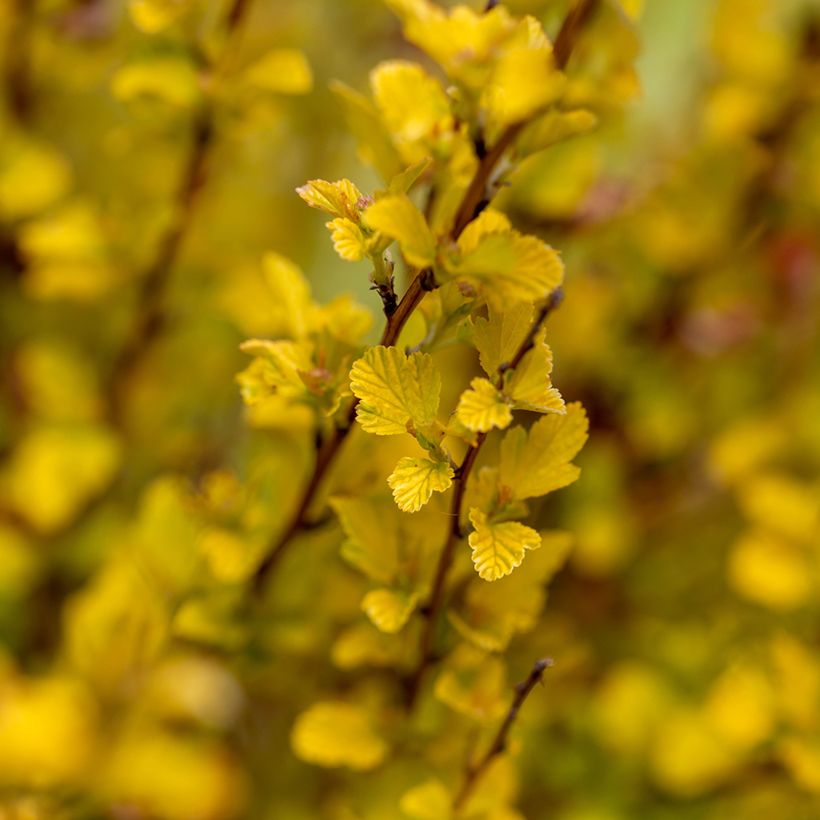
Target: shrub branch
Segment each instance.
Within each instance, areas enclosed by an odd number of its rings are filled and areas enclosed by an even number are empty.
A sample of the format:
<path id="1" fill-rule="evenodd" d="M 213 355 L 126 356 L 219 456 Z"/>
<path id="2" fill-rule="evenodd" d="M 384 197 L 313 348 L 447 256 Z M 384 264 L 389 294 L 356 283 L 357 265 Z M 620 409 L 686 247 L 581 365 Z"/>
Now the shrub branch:
<path id="1" fill-rule="evenodd" d="M 516 685 L 514 699 L 490 746 L 477 763 L 467 765 L 464 772 L 461 785 L 453 801 L 453 809 L 456 813 L 464 806 L 481 778 L 496 757 L 504 753 L 506 749 L 509 734 L 523 704 L 536 685 L 542 682 L 545 671 L 553 665 L 553 660 L 549 658 L 542 658 L 535 663 L 527 678 Z"/>
<path id="2" fill-rule="evenodd" d="M 466 535 L 461 525 L 464 512 L 463 505 L 467 483 L 481 449 L 489 433 L 480 433 L 455 472 L 454 487 L 450 510 L 450 527 L 447 540 L 440 554 L 429 600 L 422 613 L 426 616 L 422 629 L 419 647 L 419 662 L 407 686 L 407 707 L 411 709 L 417 697 L 427 669 L 435 659 L 432 650 L 433 637 L 444 600 L 447 580 L 452 563 L 456 546 Z M 508 364 L 504 362 L 498 369 L 495 381 L 496 387 L 502 388 L 504 375 L 507 371 L 515 368 L 534 345 L 535 338 L 551 312 L 559 306 L 563 298 L 563 290 L 559 287 L 550 294 L 540 309 L 527 335 Z"/>

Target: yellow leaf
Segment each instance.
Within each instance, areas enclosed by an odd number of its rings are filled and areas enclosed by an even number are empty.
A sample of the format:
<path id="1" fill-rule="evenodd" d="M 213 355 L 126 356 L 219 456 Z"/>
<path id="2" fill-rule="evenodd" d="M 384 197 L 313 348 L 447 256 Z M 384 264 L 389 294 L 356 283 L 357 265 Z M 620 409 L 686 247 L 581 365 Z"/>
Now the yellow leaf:
<path id="1" fill-rule="evenodd" d="M 444 274 L 486 290 L 487 296 L 498 309 L 507 309 L 509 301 L 532 301 L 543 299 L 563 281 L 563 265 L 556 251 L 536 237 L 523 235 L 514 230 L 503 233 L 490 233 L 482 236 L 471 250 L 465 243 L 459 242 L 460 256 L 447 262 Z"/>
<path id="2" fill-rule="evenodd" d="M 396 435 L 406 432 L 409 421 L 418 428 L 427 427 L 435 421 L 440 397 L 441 379 L 429 354 L 413 353 L 408 357 L 403 351 L 392 347 L 376 346 L 368 350 L 365 355 L 354 363 L 350 376 L 351 389 L 360 402 L 357 408 L 357 419 L 365 431 L 378 435 Z"/>
<path id="3" fill-rule="evenodd" d="M 733 547 L 729 555 L 728 572 L 729 581 L 736 591 L 746 598 L 776 611 L 786 611 L 794 609 L 807 601 L 812 594 L 813 588 L 810 565 L 805 554 L 798 548 L 777 536 L 761 532 L 752 532 L 743 536 Z"/>
<path id="4" fill-rule="evenodd" d="M 470 520 L 475 529 L 470 535 L 468 541 L 472 549 L 472 560 L 480 577 L 488 581 L 493 581 L 509 574 L 522 563 L 526 550 L 536 549 L 541 546 L 541 538 L 538 532 L 518 522 L 488 523 L 486 514 L 475 508 L 470 511 Z"/>
<path id="5" fill-rule="evenodd" d="M 212 738 L 198 738 L 166 728 L 142 724 L 119 732 L 100 762 L 102 770 L 96 772 L 101 792 L 109 804 L 138 806 L 148 816 L 176 820 L 191 818 L 224 818 L 240 816 L 243 802 L 243 780 L 237 765 L 222 744 Z"/>
<path id="6" fill-rule="evenodd" d="M 339 701 L 328 701 L 315 704 L 298 716 L 291 733 L 291 745 L 296 756 L 306 762 L 328 768 L 346 767 L 359 771 L 370 770 L 379 765 L 387 754 L 388 748 L 385 742 L 374 730 L 368 712 L 362 707 Z"/>
<path id="7" fill-rule="evenodd" d="M 398 242 L 405 257 L 411 265 L 421 268 L 433 265 L 436 253 L 436 241 L 421 212 L 406 195 L 391 195 L 378 200 L 364 212 L 364 221 L 367 226 Z"/>
<path id="8" fill-rule="evenodd" d="M 503 429 L 509 425 L 512 419 L 512 410 L 500 392 L 491 382 L 483 378 L 474 378 L 471 383 L 471 387 L 462 393 L 456 409 L 456 415 L 459 421 L 470 430 L 478 432 L 486 432 L 495 427 Z"/>
<path id="9" fill-rule="evenodd" d="M 533 306 L 526 302 L 513 303 L 501 311 L 489 305 L 487 320 L 481 317 L 475 319 L 473 325 L 475 345 L 479 353 L 481 365 L 488 376 L 493 377 L 497 374 L 501 365 L 509 363 L 527 336 L 533 321 Z"/>
<path id="10" fill-rule="evenodd" d="M 54 421 L 92 422 L 102 415 L 102 403 L 95 374 L 90 362 L 64 342 L 46 341 L 34 338 L 22 347 L 17 356 L 17 368 L 20 385 L 29 411 L 38 417 Z"/>
<path id="11" fill-rule="evenodd" d="M 434 685 L 434 693 L 436 697 L 455 711 L 483 723 L 494 721 L 506 710 L 507 695 L 506 688 L 506 672 L 502 661 L 498 658 L 480 651 L 466 644 L 460 644 L 447 660 Z"/>
<path id="12" fill-rule="evenodd" d="M 343 558 L 373 580 L 382 584 L 392 584 L 399 568 L 400 534 L 391 515 L 395 508 L 388 498 L 333 498 L 330 502 L 339 519 L 346 538 L 342 545 L 341 552 Z"/>
<path id="13" fill-rule="evenodd" d="M 317 326 L 325 330 L 335 339 L 347 345 L 357 347 L 362 344 L 362 338 L 372 326 L 373 316 L 371 312 L 362 305 L 356 302 L 348 295 L 342 295 L 319 307 L 317 317 Z"/>
<path id="14" fill-rule="evenodd" d="M 99 426 L 47 426 L 35 428 L 22 439 L 12 454 L 3 477 L 7 483 L 6 493 L 9 505 L 41 532 L 53 532 L 68 523 L 84 504 L 102 492 L 113 478 L 121 458 L 121 445 L 119 440 L 109 429 Z"/>
<path id="15" fill-rule="evenodd" d="M 706 793 L 724 780 L 731 772 L 737 761 L 736 756 L 700 714 L 693 710 L 681 709 L 669 715 L 656 733 L 650 754 L 649 763 L 654 780 L 665 791 L 676 796 L 693 797 Z"/>
<path id="16" fill-rule="evenodd" d="M 817 529 L 820 518 L 820 502 L 816 489 L 798 481 L 786 474 L 772 471 L 747 478 L 739 488 L 739 503 L 745 514 L 756 524 L 790 539 L 803 542 L 811 540 Z"/>
<path id="17" fill-rule="evenodd" d="M 326 227 L 331 231 L 331 237 L 334 248 L 341 258 L 348 261 L 359 261 L 365 256 L 366 248 L 364 235 L 356 223 L 347 218 L 340 217 L 326 223 Z"/>
<path id="18" fill-rule="evenodd" d="M 552 369 L 552 351 L 544 341 L 544 333 L 542 329 L 533 347 L 522 359 L 514 371 L 506 374 L 504 391 L 512 400 L 514 409 L 523 409 L 543 413 L 558 413 L 562 414 L 566 412 L 565 404 L 559 392 L 551 384 L 550 376 Z"/>
<path id="19" fill-rule="evenodd" d="M 218 580 L 227 583 L 237 583 L 247 579 L 255 567 L 256 554 L 240 536 L 230 530 L 222 528 L 211 528 L 202 534 L 199 543 L 199 548 L 204 556 L 211 574 Z"/>
<path id="20" fill-rule="evenodd" d="M 489 84 L 483 89 L 482 102 L 488 113 L 491 125 L 498 128 L 526 120 L 560 96 L 565 84 L 565 76 L 553 68 L 552 49 L 546 42 L 532 46 L 528 44 L 506 49 L 499 57 L 494 66 Z"/>
<path id="21" fill-rule="evenodd" d="M 370 591 L 364 597 L 362 601 L 362 609 L 370 620 L 380 631 L 391 634 L 396 633 L 404 627 L 413 611 L 418 600 L 418 595 L 414 593 L 405 593 L 397 590 L 384 588 Z"/>
<path id="22" fill-rule="evenodd" d="M 314 179 L 295 189 L 299 196 L 310 206 L 326 212 L 335 217 L 346 218 L 358 223 L 359 219 L 359 202 L 363 197 L 362 193 L 351 180 L 344 179 L 333 182 L 318 179 Z"/>
<path id="23" fill-rule="evenodd" d="M 504 6 L 500 5 L 483 14 L 463 4 L 446 11 L 428 0 L 387 0 L 389 5 L 403 21 L 405 37 L 425 51 L 452 77 L 478 91 L 487 80 L 490 59 L 500 46 L 514 33 L 516 23 Z"/>
<path id="24" fill-rule="evenodd" d="M 793 780 L 802 788 L 816 796 L 820 794 L 820 745 L 814 732 L 806 736 L 789 735 L 780 740 L 777 747 L 777 755 L 781 760 Z"/>
<path id="25" fill-rule="evenodd" d="M 314 309 L 309 285 L 302 272 L 293 262 L 278 253 L 269 252 L 263 257 L 262 264 L 263 277 L 273 297 L 277 319 L 290 337 L 300 339 L 306 336 L 312 325 Z"/>
<path id="26" fill-rule="evenodd" d="M 275 341 L 251 339 L 244 342 L 239 346 L 242 351 L 256 357 L 261 364 L 252 365 L 238 377 L 243 387 L 243 396 L 250 404 L 264 396 L 264 387 L 290 398 L 296 398 L 306 395 L 307 389 L 301 375 L 312 369 L 311 348 L 307 343 L 284 340 Z"/>
<path id="27" fill-rule="evenodd" d="M 568 485 L 576 480 L 580 472 L 576 466 L 570 463 L 587 439 L 588 421 L 580 404 L 574 403 L 567 406 L 565 415 L 551 414 L 539 419 L 530 429 L 529 434 L 521 427 L 514 428 L 505 435 L 501 444 L 499 482 L 511 491 L 514 498 L 523 499 L 539 496 Z"/>
<path id="28" fill-rule="evenodd" d="M 199 76 L 193 64 L 189 61 L 180 57 L 164 56 L 156 56 L 139 60 L 124 66 L 117 71 L 111 80 L 111 88 L 116 97 L 125 102 L 132 102 L 141 99 L 154 98 L 179 108 L 191 108 L 199 99 L 201 94 Z"/>
<path id="29" fill-rule="evenodd" d="M 86 688 L 69 678 L 45 677 L 40 679 L 3 681 L 3 697 L 0 703 L 0 782 L 17 788 L 38 789 L 75 787 L 92 774 L 97 730 L 96 708 Z"/>
<path id="30" fill-rule="evenodd" d="M 262 90 L 278 93 L 295 95 L 308 93 L 312 87 L 313 79 L 310 66 L 304 54 L 299 49 L 281 48 L 268 51 L 245 72 L 244 79 L 250 84 Z"/>
<path id="31" fill-rule="evenodd" d="M 484 651 L 502 652 L 514 635 L 532 630 L 536 625 L 546 598 L 545 585 L 560 569 L 569 553 L 572 543 L 570 534 L 558 531 L 541 532 L 541 547 L 527 558 L 526 570 L 512 573 L 489 584 L 475 577 L 468 585 L 460 601 L 447 612 L 447 617 L 460 635 Z"/>
<path id="32" fill-rule="evenodd" d="M 458 247 L 462 254 L 470 253 L 476 249 L 481 239 L 492 234 L 507 234 L 513 229 L 507 216 L 494 208 L 488 207 L 475 219 L 465 227 L 458 239 Z"/>
<path id="33" fill-rule="evenodd" d="M 331 658 L 334 665 L 343 670 L 350 670 L 368 666 L 382 668 L 396 668 L 406 662 L 407 649 L 412 645 L 409 641 L 396 641 L 393 637 L 374 628 L 369 621 L 360 621 L 346 629 L 340 634 L 331 649 Z"/>
<path id="34" fill-rule="evenodd" d="M 348 128 L 357 140 L 359 157 L 364 163 L 374 166 L 384 180 L 390 180 L 402 171 L 403 163 L 384 124 L 383 119 L 370 101 L 362 94 L 339 82 L 332 82 L 330 87 L 341 103 L 343 107 Z"/>
<path id="35" fill-rule="evenodd" d="M 389 182 L 388 190 L 390 194 L 401 195 L 407 193 L 429 168 L 433 160 L 429 157 L 424 157 L 423 159 L 410 165 L 402 171 L 391 178 Z"/>
<path id="36" fill-rule="evenodd" d="M 99 217 L 86 202 L 74 201 L 29 222 L 21 230 L 19 236 L 20 247 L 29 264 L 26 283 L 28 291 L 39 298 L 69 298 L 83 300 L 101 296 L 117 284 L 118 278 L 109 261 L 106 243 Z"/>
<path id="37" fill-rule="evenodd" d="M 438 779 L 432 778 L 406 791 L 400 798 L 399 807 L 403 813 L 414 820 L 445 820 L 452 816 L 452 797 L 444 785 Z"/>
<path id="38" fill-rule="evenodd" d="M 728 744 L 740 752 L 747 752 L 764 742 L 770 737 L 775 724 L 776 715 L 773 688 L 766 675 L 750 663 L 734 663 L 725 670 L 712 686 L 705 705 L 705 715 L 711 724 Z"/>
<path id="39" fill-rule="evenodd" d="M 430 146 L 454 127 L 449 101 L 439 82 L 426 73 L 422 67 L 414 63 L 396 60 L 383 63 L 371 72 L 370 80 L 375 103 L 406 162 L 415 162 L 424 158 L 429 152 Z"/>
<path id="40" fill-rule="evenodd" d="M 393 496 L 399 508 L 405 512 L 416 512 L 428 502 L 433 492 L 444 492 L 451 486 L 454 473 L 450 465 L 445 462 L 439 462 L 424 458 L 405 457 L 401 459 L 388 479 L 388 483 L 393 492 Z"/>
<path id="41" fill-rule="evenodd" d="M 579 109 L 568 111 L 563 111 L 553 108 L 537 118 L 524 128 L 515 143 L 517 153 L 522 156 L 532 154 L 549 147 L 570 137 L 590 131 L 596 127 L 598 120 L 594 113 L 586 109 Z"/>
<path id="42" fill-rule="evenodd" d="M 0 216 L 9 221 L 33 216 L 46 209 L 66 193 L 71 180 L 71 171 L 63 157 L 46 144 L 31 141 L 19 142 L 12 140 L 7 134 L 3 138 L 5 143 L 0 161 Z"/>
<path id="43" fill-rule="evenodd" d="M 191 0 L 129 0 L 129 13 L 135 25 L 144 32 L 151 34 L 159 32 L 176 22 L 191 6 Z"/>

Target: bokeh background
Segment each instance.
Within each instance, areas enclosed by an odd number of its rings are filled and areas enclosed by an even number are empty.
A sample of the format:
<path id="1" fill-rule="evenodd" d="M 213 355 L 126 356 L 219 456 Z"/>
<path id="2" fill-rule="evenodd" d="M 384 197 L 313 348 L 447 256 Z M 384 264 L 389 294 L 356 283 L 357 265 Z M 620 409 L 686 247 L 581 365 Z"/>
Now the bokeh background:
<path id="1" fill-rule="evenodd" d="M 365 270 L 335 257 L 321 218 L 293 193 L 306 179 L 351 177 L 363 191 L 379 186 L 374 171 L 363 164 L 329 84 L 335 79 L 364 90 L 371 67 L 384 58 L 422 59 L 378 0 L 254 1 L 216 88 L 202 87 L 197 68 L 215 45 L 223 4 L 204 0 L 176 24 L 155 33 L 116 0 L 4 0 L 0 6 L 0 350 L 0 817 L 391 818 L 403 783 L 399 765 L 369 776 L 320 771 L 294 759 L 287 738 L 295 714 L 323 692 L 362 684 L 339 645 L 355 584 L 337 564 L 340 535 L 333 526 L 308 535 L 271 594 L 276 617 L 261 625 L 236 616 L 237 588 L 294 498 L 312 457 L 310 437 L 243 409 L 236 384 L 243 338 L 276 334 L 278 319 L 259 264 L 267 249 L 287 255 L 304 269 L 320 302 L 350 292 L 379 315 Z M 515 680 L 543 653 L 556 659 L 545 690 L 534 693 L 516 730 L 517 802 L 523 817 L 568 820 L 820 818 L 820 4 L 811 0 L 650 0 L 623 4 L 623 25 L 614 37 L 590 37 L 575 58 L 598 88 L 598 129 L 530 158 L 498 200 L 519 228 L 548 238 L 567 262 L 566 301 L 550 323 L 556 383 L 567 400 L 582 400 L 592 420 L 579 482 L 539 510 L 544 522 L 572 533 L 574 546 L 535 629 L 513 641 L 508 657 Z M 536 14 L 553 34 L 569 5 L 561 0 L 510 0 L 511 11 Z M 212 107 L 192 193 L 179 195 L 200 139 L 202 95 Z M 279 67 L 249 71 L 274 48 Z"/>

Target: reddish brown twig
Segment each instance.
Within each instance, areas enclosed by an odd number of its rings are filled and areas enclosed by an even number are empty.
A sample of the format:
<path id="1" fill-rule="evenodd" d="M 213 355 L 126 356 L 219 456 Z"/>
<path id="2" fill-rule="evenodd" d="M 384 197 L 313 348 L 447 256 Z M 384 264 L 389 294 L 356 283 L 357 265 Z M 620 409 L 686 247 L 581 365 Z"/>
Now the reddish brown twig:
<path id="1" fill-rule="evenodd" d="M 509 734 L 523 704 L 535 686 L 542 681 L 544 673 L 547 669 L 553 666 L 552 658 L 542 658 L 535 663 L 526 680 L 516 685 L 515 689 L 516 693 L 515 697 L 490 746 L 486 752 L 477 763 L 471 764 L 466 767 L 460 788 L 453 801 L 453 809 L 456 813 L 463 808 L 482 776 L 496 757 L 504 753 L 506 749 Z"/>

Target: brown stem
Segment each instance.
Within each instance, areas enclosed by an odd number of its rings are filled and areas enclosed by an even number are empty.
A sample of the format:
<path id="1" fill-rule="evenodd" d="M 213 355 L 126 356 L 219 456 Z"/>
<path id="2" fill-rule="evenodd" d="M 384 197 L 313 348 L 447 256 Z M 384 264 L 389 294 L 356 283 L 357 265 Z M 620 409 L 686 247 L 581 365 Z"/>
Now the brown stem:
<path id="1" fill-rule="evenodd" d="M 412 708 L 417 697 L 427 669 L 434 660 L 431 650 L 433 637 L 439 613 L 443 604 L 447 578 L 452 564 L 455 547 L 464 536 L 461 527 L 463 501 L 468 479 L 488 434 L 480 432 L 475 443 L 468 450 L 461 464 L 456 471 L 450 514 L 451 524 L 447 540 L 439 557 L 429 602 L 423 610 L 426 617 L 421 633 L 418 665 L 407 685 L 407 708 Z M 500 365 L 496 377 L 496 386 L 500 388 L 503 384 L 504 374 L 517 366 L 534 345 L 537 335 L 550 313 L 559 306 L 563 298 L 563 291 L 559 286 L 545 300 L 529 330 L 510 362 Z"/>
<path id="2" fill-rule="evenodd" d="M 547 669 L 553 666 L 552 658 L 542 658 L 535 663 L 526 680 L 516 685 L 515 689 L 516 693 L 515 697 L 490 746 L 486 752 L 477 763 L 466 766 L 461 785 L 453 801 L 453 809 L 456 813 L 465 805 L 478 782 L 495 758 L 505 752 L 509 734 L 523 704 L 535 686 L 542 681 L 544 673 Z"/>
<path id="3" fill-rule="evenodd" d="M 8 108 L 13 117 L 21 124 L 25 125 L 31 118 L 33 97 L 31 93 L 30 74 L 30 34 L 36 0 L 11 0 L 10 24 L 5 43 L 4 75 Z"/>
<path id="4" fill-rule="evenodd" d="M 565 69 L 577 43 L 578 36 L 596 10 L 599 0 L 578 0 L 565 18 L 553 44 L 553 56 L 556 67 L 561 70 Z"/>

